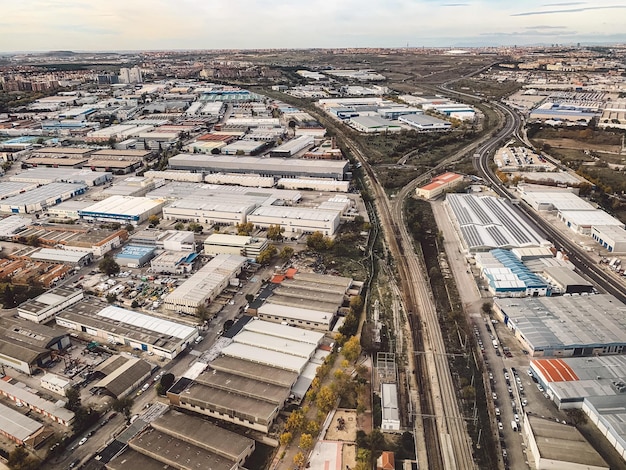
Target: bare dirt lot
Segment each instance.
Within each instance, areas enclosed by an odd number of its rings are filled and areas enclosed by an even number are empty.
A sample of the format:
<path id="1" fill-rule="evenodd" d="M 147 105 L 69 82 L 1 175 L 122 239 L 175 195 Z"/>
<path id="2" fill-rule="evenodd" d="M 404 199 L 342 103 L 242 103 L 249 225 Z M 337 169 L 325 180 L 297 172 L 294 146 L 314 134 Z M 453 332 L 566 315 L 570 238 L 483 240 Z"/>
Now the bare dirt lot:
<path id="1" fill-rule="evenodd" d="M 325 440 L 333 440 L 350 442 L 354 442 L 356 438 L 357 422 L 356 410 L 348 410 L 338 409 L 335 414 L 331 423 L 324 437 Z M 339 423 L 341 418 L 343 421 L 343 429 L 340 429 Z"/>

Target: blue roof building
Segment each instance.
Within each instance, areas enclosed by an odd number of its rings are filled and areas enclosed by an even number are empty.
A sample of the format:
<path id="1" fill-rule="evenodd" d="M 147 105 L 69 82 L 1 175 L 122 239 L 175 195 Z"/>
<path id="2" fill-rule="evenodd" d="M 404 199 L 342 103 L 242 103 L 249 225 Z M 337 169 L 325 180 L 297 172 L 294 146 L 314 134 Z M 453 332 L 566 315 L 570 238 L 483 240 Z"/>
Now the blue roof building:
<path id="1" fill-rule="evenodd" d="M 147 246 L 127 245 L 122 250 L 115 258 L 116 261 L 119 265 L 134 268 L 141 267 L 150 261 L 155 255 L 156 247 L 152 246 Z"/>

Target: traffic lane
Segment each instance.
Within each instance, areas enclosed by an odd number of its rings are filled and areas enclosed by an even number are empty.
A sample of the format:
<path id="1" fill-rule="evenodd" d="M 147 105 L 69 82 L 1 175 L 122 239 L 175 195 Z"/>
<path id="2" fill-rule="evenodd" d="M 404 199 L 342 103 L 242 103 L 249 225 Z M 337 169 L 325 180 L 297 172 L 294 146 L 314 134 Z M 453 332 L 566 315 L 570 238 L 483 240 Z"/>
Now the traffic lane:
<path id="1" fill-rule="evenodd" d="M 496 350 L 493 345 L 491 337 L 492 333 L 489 319 L 484 319 L 475 323 L 479 330 L 484 349 L 484 356 L 489 365 L 488 370 L 492 375 L 491 385 L 496 394 L 497 398 L 494 402 L 494 406 L 498 408 L 500 413 L 499 419 L 502 424 L 502 430 L 498 430 L 498 437 L 502 436 L 504 441 L 503 454 L 506 450 L 506 462 L 509 467 L 514 470 L 520 470 L 528 468 L 522 446 L 522 439 L 520 433 L 512 430 L 511 423 L 514 419 L 514 412 L 512 407 L 511 398 L 508 390 L 509 386 L 504 375 L 504 371 L 509 365 L 506 357 L 497 355 Z M 509 383 L 511 378 L 509 372 Z"/>

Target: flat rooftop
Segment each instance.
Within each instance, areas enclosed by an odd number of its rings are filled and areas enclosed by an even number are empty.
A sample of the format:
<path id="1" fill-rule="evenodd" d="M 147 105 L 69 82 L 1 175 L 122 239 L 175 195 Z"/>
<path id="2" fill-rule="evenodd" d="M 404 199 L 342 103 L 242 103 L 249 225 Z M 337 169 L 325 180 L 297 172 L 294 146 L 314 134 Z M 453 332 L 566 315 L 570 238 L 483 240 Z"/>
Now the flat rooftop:
<path id="1" fill-rule="evenodd" d="M 222 355 L 231 356 L 254 362 L 288 370 L 295 372 L 300 373 L 309 359 L 281 352 L 234 342 L 222 349 Z"/>
<path id="2" fill-rule="evenodd" d="M 446 202 L 452 211 L 459 227 L 466 245 L 472 251 L 479 250 L 483 251 L 493 248 L 508 248 L 542 246 L 547 246 L 551 244 L 539 235 L 515 210 L 507 200 L 490 196 L 482 196 L 455 194 L 447 194 Z"/>
<path id="3" fill-rule="evenodd" d="M 313 331 L 300 328 L 296 328 L 280 324 L 265 321 L 258 319 L 252 319 L 243 326 L 243 330 L 259 333 L 278 338 L 283 338 L 318 346 L 324 337 L 323 333 Z"/>
<path id="4" fill-rule="evenodd" d="M 236 463 L 203 448 L 166 434 L 151 427 L 129 441 L 129 446 L 133 449 L 141 453 L 148 455 L 152 458 L 175 468 L 181 468 L 192 469 L 231 470 L 236 467 Z M 126 469 L 131 468 L 126 465 Z"/>
<path id="5" fill-rule="evenodd" d="M 536 350 L 555 350 L 568 348 L 626 344 L 626 306 L 610 294 L 599 294 L 586 296 L 566 296 L 523 298 L 495 298 L 495 305 L 506 315 L 513 326 L 523 334 L 528 343 Z"/>
<path id="6" fill-rule="evenodd" d="M 528 416 L 527 418 L 532 430 L 541 458 L 563 462 L 569 462 L 573 464 L 609 468 L 605 461 L 585 439 L 575 427 L 558 423 L 552 420 L 545 419 L 534 416 Z"/>
<path id="7" fill-rule="evenodd" d="M 298 307 L 291 305 L 283 305 L 271 302 L 267 302 L 260 306 L 257 310 L 260 315 L 276 316 L 298 320 L 330 325 L 331 322 L 336 312 L 327 312 Z"/>
<path id="8" fill-rule="evenodd" d="M 29 300 L 19 305 L 18 310 L 36 314 L 44 309 L 58 305 L 64 302 L 68 299 L 75 296 L 79 296 L 82 290 L 65 287 L 56 287 L 49 290 L 37 297 Z"/>
<path id="9" fill-rule="evenodd" d="M 236 393 L 240 395 L 269 402 L 279 406 L 288 398 L 290 392 L 290 388 L 268 383 L 261 380 L 252 379 L 213 369 L 198 376 L 194 382 L 224 391 Z"/>
<path id="10" fill-rule="evenodd" d="M 222 428 L 203 418 L 198 415 L 188 415 L 172 409 L 151 423 L 152 427 L 168 434 L 178 436 L 183 440 L 227 458 L 235 462 L 254 445 L 254 440 Z"/>
<path id="11" fill-rule="evenodd" d="M 160 207 L 165 203 L 161 200 L 143 197 L 134 197 L 130 196 L 114 195 L 85 208 L 78 212 L 82 215 L 87 215 L 110 214 L 129 216 L 138 216 Z"/>
<path id="12" fill-rule="evenodd" d="M 265 381 L 285 387 L 290 387 L 294 384 L 298 377 L 298 373 L 293 371 L 283 369 L 267 365 L 249 361 L 235 357 L 227 356 L 221 356 L 210 362 L 210 367 L 219 371 L 225 371 L 237 375 Z"/>
<path id="13" fill-rule="evenodd" d="M 179 396 L 181 401 L 224 413 L 234 411 L 235 413 L 249 417 L 251 422 L 257 422 L 269 424 L 278 409 L 277 405 L 268 401 L 254 398 L 242 395 L 234 391 L 229 392 L 205 385 L 200 383 L 194 382 Z"/>

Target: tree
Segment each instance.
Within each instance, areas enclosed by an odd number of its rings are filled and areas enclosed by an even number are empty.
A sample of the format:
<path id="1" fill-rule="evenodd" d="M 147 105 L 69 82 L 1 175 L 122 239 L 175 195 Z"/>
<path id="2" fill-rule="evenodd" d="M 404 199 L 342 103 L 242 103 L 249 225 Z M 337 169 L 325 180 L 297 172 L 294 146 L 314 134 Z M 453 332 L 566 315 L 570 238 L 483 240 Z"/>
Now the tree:
<path id="1" fill-rule="evenodd" d="M 271 240 L 278 241 L 282 240 L 284 238 L 282 234 L 284 233 L 285 229 L 279 225 L 277 224 L 275 225 L 270 225 L 267 229 L 267 238 Z"/>
<path id="2" fill-rule="evenodd" d="M 303 453 L 302 452 L 298 452 L 294 457 L 293 460 L 294 465 L 298 466 L 296 467 L 301 467 L 305 464 L 306 460 L 306 459 Z"/>
<path id="3" fill-rule="evenodd" d="M 296 432 L 302 429 L 305 423 L 305 418 L 304 413 L 300 410 L 296 410 L 291 413 L 285 425 L 285 429 L 291 432 Z"/>
<path id="4" fill-rule="evenodd" d="M 39 467 L 39 463 L 35 458 L 31 457 L 28 451 L 24 447 L 20 446 L 16 446 L 14 450 L 10 452 L 7 462 L 8 467 L 13 470 L 35 470 Z"/>
<path id="5" fill-rule="evenodd" d="M 283 261 L 287 261 L 288 260 L 292 257 L 294 253 L 294 249 L 292 247 L 288 246 L 284 246 L 281 251 L 279 255 L 279 256 Z"/>
<path id="6" fill-rule="evenodd" d="M 587 422 L 587 416 L 582 409 L 570 409 L 566 411 L 567 414 L 570 422 L 576 426 L 584 424 Z"/>
<path id="7" fill-rule="evenodd" d="M 303 433 L 300 438 L 299 445 L 300 448 L 306 451 L 310 449 L 313 445 L 313 439 L 311 435 L 307 433 Z"/>
<path id="8" fill-rule="evenodd" d="M 261 251 L 257 257 L 257 263 L 264 265 L 266 265 L 270 264 L 272 258 L 276 255 L 277 251 L 276 247 L 274 245 L 270 244 L 267 248 Z"/>
<path id="9" fill-rule="evenodd" d="M 362 310 L 363 306 L 363 300 L 361 296 L 360 295 L 356 295 L 350 299 L 350 311 L 356 314 L 360 314 Z"/>
<path id="10" fill-rule="evenodd" d="M 126 397 L 115 399 L 112 404 L 112 408 L 116 411 L 124 414 L 128 422 L 130 416 L 132 407 L 134 403 L 133 397 L 127 396 Z"/>
<path id="11" fill-rule="evenodd" d="M 489 302 L 484 302 L 481 308 L 483 313 L 487 315 L 489 315 L 491 312 L 491 303 Z"/>
<path id="12" fill-rule="evenodd" d="M 330 386 L 322 386 L 317 394 L 316 403 L 318 407 L 322 412 L 327 413 L 334 407 L 336 399 L 336 394 Z"/>
<path id="13" fill-rule="evenodd" d="M 80 393 L 77 389 L 73 387 L 68 387 L 70 388 L 66 389 L 65 395 L 67 399 L 65 406 L 65 408 L 71 411 L 75 412 L 81 406 L 81 402 Z"/>
<path id="14" fill-rule="evenodd" d="M 319 252 L 326 251 L 332 248 L 333 244 L 332 240 L 328 237 L 324 236 L 320 231 L 316 231 L 307 237 L 307 246 L 312 249 Z"/>
<path id="15" fill-rule="evenodd" d="M 250 293 L 249 293 L 245 295 L 245 300 L 246 298 L 247 303 L 251 303 L 254 299 L 254 295 Z"/>
<path id="16" fill-rule="evenodd" d="M 279 439 L 280 443 L 282 446 L 286 446 L 291 443 L 291 442 L 293 438 L 293 434 L 290 432 L 285 432 L 281 434 Z"/>
<path id="17" fill-rule="evenodd" d="M 359 338 L 356 336 L 352 336 L 344 345 L 342 351 L 343 356 L 350 362 L 355 362 L 358 358 L 361 352 L 361 347 Z"/>
<path id="18" fill-rule="evenodd" d="M 184 223 L 180 222 L 178 222 L 174 225 L 174 229 L 180 231 L 180 230 L 184 230 L 185 226 Z"/>
<path id="19" fill-rule="evenodd" d="M 158 215 L 154 214 L 148 217 L 148 223 L 151 225 L 157 226 L 160 222 L 161 219 L 160 219 Z"/>
<path id="20" fill-rule="evenodd" d="M 244 236 L 248 236 L 253 232 L 254 228 L 254 224 L 250 222 L 244 222 L 246 223 L 236 224 L 236 226 L 237 234 L 240 235 Z"/>
<path id="21" fill-rule="evenodd" d="M 187 229 L 189 231 L 191 231 L 195 233 L 200 233 L 203 231 L 203 227 L 202 225 L 197 223 L 192 222 L 188 224 Z"/>
<path id="22" fill-rule="evenodd" d="M 124 228 L 128 233 L 132 233 L 134 231 L 135 227 L 131 224 L 126 224 Z"/>
<path id="23" fill-rule="evenodd" d="M 205 321 L 210 317 L 210 313 L 209 310 L 206 305 L 201 304 L 197 306 L 196 310 L 196 314 L 200 320 Z"/>
<path id="24" fill-rule="evenodd" d="M 174 384 L 175 378 L 174 374 L 170 373 L 165 373 L 161 378 L 159 383 L 163 388 L 164 392 L 165 392 Z"/>
<path id="25" fill-rule="evenodd" d="M 116 274 L 120 272 L 120 267 L 110 255 L 106 255 L 100 262 L 98 266 L 100 271 L 108 275 Z"/>

